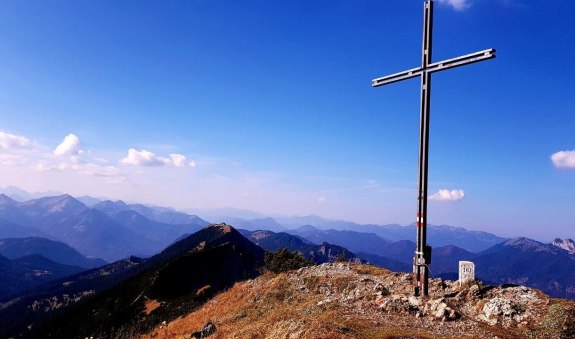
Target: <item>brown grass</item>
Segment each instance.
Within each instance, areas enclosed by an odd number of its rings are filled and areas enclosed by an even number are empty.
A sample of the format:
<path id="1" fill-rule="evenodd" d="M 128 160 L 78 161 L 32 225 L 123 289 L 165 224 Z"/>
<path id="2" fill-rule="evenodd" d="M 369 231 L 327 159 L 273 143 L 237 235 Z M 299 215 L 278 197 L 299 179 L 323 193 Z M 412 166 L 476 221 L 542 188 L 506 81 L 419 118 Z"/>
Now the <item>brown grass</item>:
<path id="1" fill-rule="evenodd" d="M 149 338 L 188 338 L 191 333 L 200 329 L 209 321 L 215 322 L 218 331 L 211 338 L 326 338 L 332 339 L 343 338 L 390 338 L 394 337 L 427 338 L 432 336 L 407 328 L 380 321 L 376 322 L 360 314 L 356 314 L 337 302 L 326 303 L 318 306 L 318 302 L 325 297 L 310 288 L 310 293 L 298 293 L 290 284 L 285 273 L 276 275 L 268 273 L 256 280 L 257 285 L 250 281 L 237 284 L 227 291 L 216 296 L 202 307 L 184 317 L 171 321 L 166 327 L 158 328 L 142 337 Z M 340 278 L 333 284 L 338 290 L 347 288 L 349 282 L 347 278 Z M 324 278 L 316 278 L 311 285 L 323 283 Z"/>
<path id="2" fill-rule="evenodd" d="M 216 333 L 210 337 L 215 339 L 232 338 L 371 338 L 430 338 L 451 336 L 455 338 L 474 337 L 489 337 L 512 338 L 539 337 L 544 332 L 548 338 L 573 338 L 575 334 L 566 329 L 575 328 L 575 304 L 557 299 L 542 304 L 541 314 L 529 328 L 506 328 L 499 325 L 491 326 L 463 316 L 460 322 L 443 322 L 428 317 L 418 318 L 411 315 L 382 312 L 368 293 L 359 300 L 336 299 L 345 298 L 358 288 L 358 284 L 370 275 L 396 279 L 395 292 L 405 279 L 404 275 L 367 265 L 350 265 L 353 271 L 363 276 L 352 277 L 339 271 L 334 273 L 306 274 L 305 270 L 300 274 L 295 272 L 276 274 L 268 272 L 254 280 L 238 283 L 228 290 L 219 294 L 192 313 L 157 328 L 142 337 L 149 338 L 189 338 L 190 334 L 201 329 L 208 322 L 214 322 L 217 328 Z M 480 312 L 486 301 L 481 301 L 476 306 Z M 410 283 L 405 281 L 406 289 L 410 289 Z"/>
<path id="3" fill-rule="evenodd" d="M 156 300 L 152 299 L 150 299 L 145 302 L 145 309 L 146 315 L 148 315 L 153 311 L 162 305 L 161 304 L 161 303 Z"/>
<path id="4" fill-rule="evenodd" d="M 376 276 L 380 276 L 389 274 L 394 272 L 392 272 L 383 268 L 371 265 L 361 264 L 351 264 L 351 269 L 356 272 L 360 274 L 367 274 Z"/>
<path id="5" fill-rule="evenodd" d="M 207 295 L 212 289 L 213 288 L 209 285 L 205 285 L 196 291 L 196 296 L 198 297 L 202 297 Z"/>

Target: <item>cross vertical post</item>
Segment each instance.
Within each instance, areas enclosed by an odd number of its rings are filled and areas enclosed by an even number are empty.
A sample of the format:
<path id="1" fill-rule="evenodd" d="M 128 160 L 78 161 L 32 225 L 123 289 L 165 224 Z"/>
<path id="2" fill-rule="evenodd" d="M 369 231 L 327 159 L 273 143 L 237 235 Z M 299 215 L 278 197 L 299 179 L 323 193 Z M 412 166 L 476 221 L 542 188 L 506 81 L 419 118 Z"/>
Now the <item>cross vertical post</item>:
<path id="1" fill-rule="evenodd" d="M 423 40 L 422 47 L 422 64 L 421 68 L 424 70 L 421 75 L 420 131 L 419 161 L 418 178 L 418 209 L 416 222 L 417 234 L 416 250 L 413 263 L 414 283 L 414 294 L 417 296 L 421 294 L 428 295 L 428 258 L 426 258 L 427 218 L 427 204 L 428 170 L 429 136 L 430 106 L 431 75 L 426 69 L 431 62 L 432 52 L 433 7 L 433 2 L 429 1 L 424 4 Z"/>
<path id="2" fill-rule="evenodd" d="M 428 178 L 429 133 L 430 113 L 431 73 L 495 58 L 495 49 L 489 49 L 450 59 L 434 63 L 431 62 L 432 52 L 433 6 L 433 0 L 425 0 L 424 7 L 423 38 L 422 49 L 422 62 L 421 67 L 397 73 L 372 80 L 372 86 L 377 87 L 412 78 L 419 76 L 421 81 L 420 124 L 420 134 L 418 170 L 418 207 L 416 223 L 417 235 L 417 242 L 415 254 L 413 260 L 413 272 L 414 296 L 428 296 L 428 288 L 429 266 L 431 262 L 431 247 L 427 245 L 427 212 Z"/>

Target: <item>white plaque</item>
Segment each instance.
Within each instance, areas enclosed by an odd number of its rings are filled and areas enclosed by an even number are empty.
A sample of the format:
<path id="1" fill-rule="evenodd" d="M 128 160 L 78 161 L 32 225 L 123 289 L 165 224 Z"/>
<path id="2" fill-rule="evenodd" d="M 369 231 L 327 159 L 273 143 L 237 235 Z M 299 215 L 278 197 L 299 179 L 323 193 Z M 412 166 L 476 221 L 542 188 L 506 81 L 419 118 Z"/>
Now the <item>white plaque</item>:
<path id="1" fill-rule="evenodd" d="M 473 262 L 467 261 L 459 261 L 459 282 L 460 286 L 470 281 L 476 280 L 475 279 L 475 266 Z"/>

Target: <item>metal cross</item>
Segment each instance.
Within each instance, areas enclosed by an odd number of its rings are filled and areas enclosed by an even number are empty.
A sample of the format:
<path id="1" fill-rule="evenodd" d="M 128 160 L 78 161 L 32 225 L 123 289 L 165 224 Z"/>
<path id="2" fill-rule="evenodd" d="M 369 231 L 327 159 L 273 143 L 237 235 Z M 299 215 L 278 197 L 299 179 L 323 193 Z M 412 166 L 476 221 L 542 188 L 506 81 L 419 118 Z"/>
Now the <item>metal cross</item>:
<path id="1" fill-rule="evenodd" d="M 490 59 L 495 58 L 495 49 L 490 49 L 434 63 L 431 62 L 432 46 L 433 0 L 427 0 L 424 5 L 423 42 L 422 49 L 422 63 L 420 67 L 397 73 L 372 80 L 372 86 L 377 87 L 416 77 L 421 77 L 420 130 L 418 188 L 418 209 L 416 222 L 417 228 L 417 245 L 413 261 L 413 273 L 414 293 L 417 297 L 421 294 L 428 296 L 428 285 L 429 265 L 431 261 L 431 247 L 426 244 L 428 174 L 429 129 L 430 107 L 431 74 L 440 71 Z"/>

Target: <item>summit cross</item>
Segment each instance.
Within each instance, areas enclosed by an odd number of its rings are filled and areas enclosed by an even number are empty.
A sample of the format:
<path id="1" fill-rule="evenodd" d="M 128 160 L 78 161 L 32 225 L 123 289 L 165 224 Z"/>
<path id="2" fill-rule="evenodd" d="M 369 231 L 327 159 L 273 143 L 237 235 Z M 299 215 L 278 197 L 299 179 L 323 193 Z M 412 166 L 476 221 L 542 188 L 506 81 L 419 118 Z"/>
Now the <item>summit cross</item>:
<path id="1" fill-rule="evenodd" d="M 428 296 L 428 288 L 429 264 L 431 264 L 431 247 L 427 245 L 427 209 L 428 175 L 429 130 L 430 108 L 431 74 L 440 71 L 495 58 L 495 49 L 489 49 L 434 63 L 431 62 L 432 52 L 433 1 L 427 0 L 424 4 L 423 38 L 422 49 L 422 63 L 420 67 L 378 78 L 372 80 L 372 86 L 377 87 L 420 76 L 421 82 L 419 162 L 418 179 L 418 207 L 416 223 L 417 227 L 417 244 L 413 262 L 413 272 L 414 294 Z"/>

